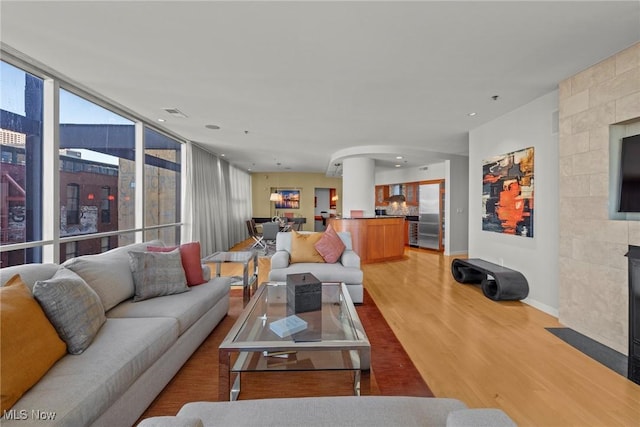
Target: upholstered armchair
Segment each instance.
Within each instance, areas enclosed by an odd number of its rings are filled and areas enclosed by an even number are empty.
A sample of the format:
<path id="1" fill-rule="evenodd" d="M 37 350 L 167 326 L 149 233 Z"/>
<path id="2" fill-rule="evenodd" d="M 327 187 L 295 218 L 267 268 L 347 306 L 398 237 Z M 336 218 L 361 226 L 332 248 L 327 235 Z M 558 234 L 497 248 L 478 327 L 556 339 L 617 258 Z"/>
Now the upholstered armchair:
<path id="1" fill-rule="evenodd" d="M 303 232 L 278 232 L 276 239 L 276 251 L 271 260 L 271 269 L 269 275 L 269 281 L 286 281 L 287 274 L 310 273 L 322 282 L 344 282 L 354 303 L 363 303 L 363 273 L 360 267 L 360 256 L 353 250 L 350 232 L 340 232 L 336 233 L 345 248 L 335 262 L 326 262 L 318 253 L 314 254 L 310 248 L 301 248 L 300 242 L 291 242 L 295 239 L 304 240 L 305 235 L 316 242 L 323 233 Z M 297 253 L 293 252 L 292 247 L 296 248 Z"/>

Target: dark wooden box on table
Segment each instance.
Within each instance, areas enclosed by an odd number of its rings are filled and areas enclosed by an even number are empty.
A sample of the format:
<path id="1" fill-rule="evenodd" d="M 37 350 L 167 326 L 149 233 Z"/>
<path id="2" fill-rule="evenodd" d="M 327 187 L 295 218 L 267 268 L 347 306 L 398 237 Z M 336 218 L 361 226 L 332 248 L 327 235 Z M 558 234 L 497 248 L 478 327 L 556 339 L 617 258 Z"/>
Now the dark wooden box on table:
<path id="1" fill-rule="evenodd" d="M 322 305 L 322 286 L 320 281 L 310 273 L 300 273 L 298 274 L 290 274 L 286 276 L 287 296 L 287 312 L 292 314 L 320 310 Z"/>

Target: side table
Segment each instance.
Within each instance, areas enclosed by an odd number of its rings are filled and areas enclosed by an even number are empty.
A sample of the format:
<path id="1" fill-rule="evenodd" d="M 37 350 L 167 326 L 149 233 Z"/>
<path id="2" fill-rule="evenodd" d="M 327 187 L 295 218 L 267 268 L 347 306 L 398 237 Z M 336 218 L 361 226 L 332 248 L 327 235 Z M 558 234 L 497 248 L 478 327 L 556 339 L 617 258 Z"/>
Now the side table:
<path id="1" fill-rule="evenodd" d="M 221 277 L 221 265 L 224 263 L 243 263 L 243 275 L 242 279 L 243 291 L 243 301 L 245 306 L 251 295 L 251 291 L 255 292 L 257 287 L 258 269 L 258 251 L 234 251 L 226 252 L 220 251 L 208 256 L 201 260 L 202 263 L 216 263 L 216 277 Z M 252 274 L 249 274 L 249 264 L 253 259 L 253 270 Z"/>

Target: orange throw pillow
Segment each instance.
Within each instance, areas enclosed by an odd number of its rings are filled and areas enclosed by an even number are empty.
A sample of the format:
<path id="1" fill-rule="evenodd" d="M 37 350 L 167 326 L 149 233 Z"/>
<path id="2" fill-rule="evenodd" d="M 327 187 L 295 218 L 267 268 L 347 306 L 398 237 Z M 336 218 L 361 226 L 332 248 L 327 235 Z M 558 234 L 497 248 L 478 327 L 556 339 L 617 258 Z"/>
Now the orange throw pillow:
<path id="1" fill-rule="evenodd" d="M 316 250 L 315 245 L 322 237 L 324 233 L 320 232 L 314 233 L 299 233 L 295 231 L 292 231 L 290 263 L 324 263 L 325 261 L 321 254 Z"/>
<path id="2" fill-rule="evenodd" d="M 2 344 L 0 348 L 0 375 L 1 379 L 0 390 L 1 399 L 0 414 L 11 408 L 27 390 L 37 383 L 56 362 L 66 354 L 66 345 L 61 339 L 27 286 L 23 282 L 19 275 L 14 275 L 0 290 L 0 334 L 2 338 Z"/>

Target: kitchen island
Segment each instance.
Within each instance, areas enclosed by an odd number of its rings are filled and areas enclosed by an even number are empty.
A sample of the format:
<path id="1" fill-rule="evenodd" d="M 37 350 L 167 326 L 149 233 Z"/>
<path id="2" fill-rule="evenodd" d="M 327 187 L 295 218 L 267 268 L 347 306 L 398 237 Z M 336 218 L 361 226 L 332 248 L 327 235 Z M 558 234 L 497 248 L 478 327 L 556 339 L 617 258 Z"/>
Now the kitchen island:
<path id="1" fill-rule="evenodd" d="M 326 221 L 337 231 L 347 231 L 351 233 L 353 249 L 360 257 L 363 264 L 402 259 L 404 255 L 405 245 L 405 216 L 376 216 L 374 217 L 350 218 L 331 218 Z"/>

